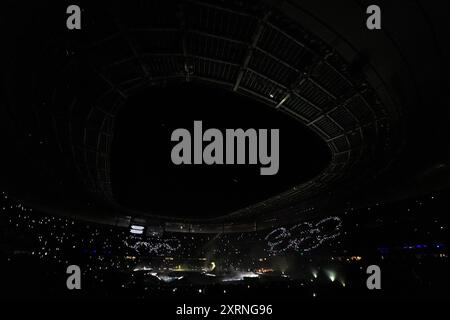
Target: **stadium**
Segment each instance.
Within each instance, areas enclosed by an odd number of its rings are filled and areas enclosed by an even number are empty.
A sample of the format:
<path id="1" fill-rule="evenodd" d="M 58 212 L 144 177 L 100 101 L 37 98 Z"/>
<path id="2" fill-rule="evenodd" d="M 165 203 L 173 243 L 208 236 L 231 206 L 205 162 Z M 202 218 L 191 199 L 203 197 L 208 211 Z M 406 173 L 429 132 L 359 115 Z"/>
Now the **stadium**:
<path id="1" fill-rule="evenodd" d="M 170 252 L 182 246 L 185 237 L 205 237 L 206 244 L 236 236 L 264 239 L 274 252 L 284 252 L 286 248 L 308 252 L 337 237 L 336 231 L 342 231 L 340 217 L 382 205 L 389 207 L 387 217 L 393 217 L 395 204 L 447 193 L 450 184 L 450 160 L 448 122 L 450 116 L 446 94 L 450 90 L 449 71 L 450 55 L 448 18 L 449 4 L 444 1 L 378 1 L 383 10 L 381 30 L 369 30 L 366 26 L 368 0 L 333 1 L 287 0 L 222 1 L 218 0 L 154 1 L 145 0 L 131 4 L 120 1 L 107 4 L 80 1 L 82 30 L 68 30 L 65 23 L 67 4 L 30 4 L 23 13 L 19 5 L 11 4 L 4 19 L 9 28 L 3 37 L 2 82 L 0 117 L 2 156 L 2 190 L 22 208 L 29 208 L 53 219 L 66 219 L 132 234 L 145 242 L 146 237 L 173 235 L 180 240 L 166 239 L 155 247 L 141 243 L 133 248 Z M 175 128 L 188 127 L 201 119 L 207 128 L 280 128 L 280 172 L 273 176 L 260 176 L 258 166 L 177 166 L 170 162 L 170 134 Z M 319 233 L 309 245 L 293 240 L 282 248 L 276 240 L 287 238 L 292 225 L 301 235 Z M 135 272 L 146 271 L 152 258 L 164 265 L 172 261 L 146 256 Z M 255 259 L 258 269 L 274 269 L 260 261 Z M 375 216 L 376 224 L 381 224 L 385 213 Z M 192 263 L 182 254 L 179 265 Z M 209 265 L 193 268 L 209 272 Z M 191 259 L 203 259 L 204 251 Z"/>

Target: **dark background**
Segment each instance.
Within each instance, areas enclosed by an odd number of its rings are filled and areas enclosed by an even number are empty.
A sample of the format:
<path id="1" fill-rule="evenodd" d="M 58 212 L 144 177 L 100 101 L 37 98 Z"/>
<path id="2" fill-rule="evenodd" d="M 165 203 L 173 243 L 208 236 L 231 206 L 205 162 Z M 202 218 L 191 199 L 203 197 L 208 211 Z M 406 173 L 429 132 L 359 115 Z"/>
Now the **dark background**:
<path id="1" fill-rule="evenodd" d="M 242 96 L 219 88 L 191 83 L 184 83 L 146 89 L 130 99 L 121 109 L 114 139 L 112 159 L 112 177 L 113 189 L 121 204 L 145 211 L 152 210 L 174 212 L 179 216 L 194 216 L 209 217 L 233 211 L 266 198 L 313 177 L 323 170 L 329 160 L 329 150 L 314 133 L 299 125 L 297 121 L 264 105 Z M 185 128 L 191 132 L 193 148 L 193 120 L 201 120 L 203 124 L 203 132 L 210 128 L 217 128 L 223 132 L 225 146 L 225 129 L 280 129 L 279 158 L 280 163 L 278 174 L 270 176 L 260 176 L 260 165 L 174 165 L 170 158 L 172 147 L 178 143 L 170 140 L 172 132 L 178 128 Z M 270 134 L 267 144 L 270 148 Z"/>
<path id="2" fill-rule="evenodd" d="M 130 220 L 122 227 L 117 226 L 117 214 L 128 215 L 96 195 L 83 180 L 88 174 L 75 171 L 71 152 L 63 142 L 69 128 L 66 115 L 60 106 L 70 107 L 70 98 L 76 96 L 80 107 L 74 121 L 79 121 L 90 108 L 95 90 L 101 90 L 94 65 L 115 61 L 130 50 L 121 36 L 94 51 L 83 47 L 117 29 L 108 3 L 79 2 L 85 8 L 83 31 L 69 32 L 65 27 L 67 1 L 56 4 L 35 2 L 27 4 L 10 1 L 0 7 L 1 56 L 0 115 L 0 298 L 111 298 L 213 301 L 255 300 L 260 301 L 294 300 L 291 306 L 300 300 L 327 299 L 448 299 L 449 241 L 449 120 L 448 96 L 449 74 L 448 12 L 444 2 L 408 1 L 399 2 L 379 1 L 383 9 L 383 30 L 377 33 L 355 30 L 351 22 L 358 20 L 364 28 L 364 9 L 368 1 L 349 1 L 345 3 L 355 10 L 333 11 L 331 2 L 323 1 L 310 6 L 317 19 L 341 36 L 327 39 L 329 46 L 342 48 L 350 38 L 359 46 L 360 60 L 352 61 L 350 72 L 375 66 L 398 99 L 402 112 L 394 124 L 401 137 L 400 141 L 381 140 L 396 151 L 385 159 L 371 158 L 362 169 L 371 169 L 381 163 L 390 165 L 377 174 L 357 175 L 332 192 L 324 192 L 299 208 L 303 210 L 315 207 L 315 211 L 292 210 L 296 219 L 299 215 L 314 223 L 325 216 L 336 215 L 343 219 L 343 228 L 337 238 L 321 243 L 322 233 L 312 240 L 322 244 L 309 252 L 306 247 L 269 256 L 265 238 L 275 227 L 253 232 L 191 234 L 159 231 L 135 237 L 129 233 Z M 112 148 L 112 191 L 120 205 L 126 208 L 187 218 L 210 218 L 265 199 L 313 177 L 325 167 L 330 159 L 329 151 L 320 138 L 296 121 L 258 102 L 225 90 L 193 81 L 163 83 L 138 91 L 119 110 Z M 174 166 L 170 160 L 170 133 L 177 128 L 192 128 L 194 120 L 202 120 L 204 128 L 280 128 L 280 170 L 276 176 L 259 176 L 260 166 Z M 232 272 L 268 267 L 276 268 L 271 281 L 247 279 L 233 286 L 216 283 L 204 284 L 200 268 L 179 282 L 167 284 L 148 274 L 136 274 L 132 270 L 141 264 L 163 270 L 167 265 L 166 256 L 179 264 L 216 259 L 221 270 Z M 180 250 L 173 252 L 138 252 L 128 246 L 143 241 L 162 243 L 168 239 L 180 242 Z M 83 291 L 67 292 L 65 268 L 70 264 L 79 264 L 83 271 Z M 370 263 L 381 265 L 383 291 L 371 292 L 365 288 L 365 269 Z M 143 12 L 127 17 L 132 4 L 124 3 L 123 16 L 127 23 L 149 20 L 162 25 L 174 23 L 155 14 L 147 18 Z M 332 267 L 346 283 L 331 282 L 325 272 Z M 327 31 L 305 20 L 305 24 L 325 38 Z M 84 221 L 102 216 L 110 226 Z M 248 8 L 263 15 L 253 0 Z M 300 7 L 307 2 L 289 1 L 284 3 Z M 284 227 L 289 228 L 298 223 L 288 218 Z M 271 210 L 275 218 L 282 208 L 275 205 Z M 319 280 L 312 278 L 311 269 L 319 270 Z M 178 10 L 175 2 L 169 1 L 163 5 Z M 361 257 L 360 261 L 346 261 L 355 256 Z M 72 67 L 70 78 L 63 72 Z M 288 280 L 280 274 L 286 270 Z"/>

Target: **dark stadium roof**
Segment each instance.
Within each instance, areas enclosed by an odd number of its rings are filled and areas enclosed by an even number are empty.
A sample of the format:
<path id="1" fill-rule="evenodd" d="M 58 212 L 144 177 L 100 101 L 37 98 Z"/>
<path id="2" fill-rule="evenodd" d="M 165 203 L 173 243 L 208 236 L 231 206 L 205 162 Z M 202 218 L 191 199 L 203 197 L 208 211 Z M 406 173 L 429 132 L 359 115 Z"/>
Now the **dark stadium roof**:
<path id="1" fill-rule="evenodd" d="M 439 80 L 437 75 L 428 78 L 430 83 L 422 85 L 421 70 L 409 70 L 408 59 L 426 59 L 439 61 L 437 51 L 432 49 L 417 53 L 408 51 L 410 44 L 397 42 L 396 37 L 389 34 L 389 24 L 376 37 L 376 49 L 368 52 L 365 31 L 347 30 L 352 21 L 337 22 L 325 18 L 332 8 L 320 8 L 311 1 L 288 1 L 278 6 L 269 1 L 141 1 L 135 6 L 115 4 L 107 8 L 88 3 L 82 6 L 90 9 L 83 22 L 83 29 L 77 34 L 68 34 L 66 30 L 52 30 L 52 20 L 47 21 L 49 37 L 35 39 L 45 42 L 36 53 L 32 94 L 29 98 L 34 110 L 15 108 L 12 117 L 27 118 L 40 130 L 45 146 L 54 157 L 43 165 L 49 172 L 41 175 L 49 179 L 50 189 L 78 186 L 92 196 L 86 198 L 86 207 L 74 196 L 71 212 L 103 212 L 89 219 L 127 226 L 133 219 L 144 224 L 161 226 L 171 230 L 198 231 L 222 231 L 251 230 L 278 223 L 274 219 L 302 218 L 316 212 L 342 207 L 341 192 L 347 196 L 359 187 L 384 176 L 409 148 L 406 128 L 417 120 L 416 113 L 423 98 L 429 99 Z M 119 205 L 114 195 L 111 178 L 111 150 L 119 108 L 126 106 L 127 98 L 148 87 L 167 83 L 176 84 L 185 81 L 213 85 L 256 100 L 292 117 L 321 137 L 331 151 L 331 161 L 324 170 L 313 178 L 262 201 L 214 219 L 180 219 L 150 212 L 138 212 Z M 421 88 L 415 97 L 403 95 L 408 86 Z M 380 64 L 382 54 L 390 55 L 392 66 Z M 16 139 L 26 147 L 26 130 L 22 128 L 23 140 Z M 418 37 L 430 39 L 428 29 Z M 356 3 L 346 9 L 353 10 Z"/>

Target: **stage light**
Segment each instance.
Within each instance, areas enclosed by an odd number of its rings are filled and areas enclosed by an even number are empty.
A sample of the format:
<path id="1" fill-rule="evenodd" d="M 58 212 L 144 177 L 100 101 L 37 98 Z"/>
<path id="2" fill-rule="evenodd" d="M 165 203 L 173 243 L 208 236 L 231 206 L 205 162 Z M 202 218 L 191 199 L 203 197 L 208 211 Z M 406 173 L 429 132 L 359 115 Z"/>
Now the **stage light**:
<path id="1" fill-rule="evenodd" d="M 336 278 L 336 273 L 333 271 L 327 271 L 327 273 L 326 271 L 327 275 L 332 282 L 334 282 Z"/>

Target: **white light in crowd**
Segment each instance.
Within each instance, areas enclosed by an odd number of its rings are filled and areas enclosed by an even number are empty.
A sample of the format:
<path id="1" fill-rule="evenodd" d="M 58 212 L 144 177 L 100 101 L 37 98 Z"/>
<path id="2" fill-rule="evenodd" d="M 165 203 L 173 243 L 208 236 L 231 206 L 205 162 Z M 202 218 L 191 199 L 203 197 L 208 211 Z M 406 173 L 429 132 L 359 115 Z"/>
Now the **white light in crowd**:
<path id="1" fill-rule="evenodd" d="M 144 227 L 143 226 L 135 225 L 131 225 L 130 233 L 135 234 L 143 234 L 144 230 Z"/>
<path id="2" fill-rule="evenodd" d="M 223 282 L 242 281 L 245 279 L 243 278 L 254 278 L 259 277 L 259 275 L 253 272 L 239 272 L 239 273 L 232 275 L 234 276 L 223 278 L 222 280 Z"/>
<path id="3" fill-rule="evenodd" d="M 144 266 L 145 267 L 137 267 L 133 269 L 134 272 L 139 271 L 147 271 L 152 270 L 152 268 Z"/>

